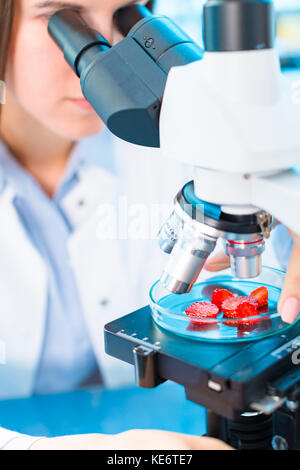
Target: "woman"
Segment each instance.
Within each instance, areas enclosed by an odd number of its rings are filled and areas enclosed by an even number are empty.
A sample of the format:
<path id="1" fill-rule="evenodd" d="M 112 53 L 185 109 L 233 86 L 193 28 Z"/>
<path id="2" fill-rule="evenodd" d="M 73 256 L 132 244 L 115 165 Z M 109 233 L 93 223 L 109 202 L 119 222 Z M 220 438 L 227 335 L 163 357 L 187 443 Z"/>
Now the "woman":
<path id="1" fill-rule="evenodd" d="M 1 107 L 0 137 L 0 204 L 5 228 L 0 248 L 2 261 L 0 288 L 3 309 L 0 322 L 0 339 L 6 350 L 6 363 L 0 366 L 0 397 L 27 396 L 33 393 L 56 392 L 68 390 L 90 383 L 124 384 L 132 381 L 132 368 L 104 355 L 103 328 L 106 321 L 146 304 L 148 287 L 161 271 L 154 239 L 150 237 L 145 216 L 139 222 L 139 210 L 150 210 L 150 204 L 169 203 L 184 178 L 180 170 L 173 172 L 174 182 L 167 188 L 163 176 L 167 167 L 156 154 L 125 145 L 111 137 L 94 111 L 83 98 L 79 81 L 48 34 L 47 27 L 49 16 L 62 7 L 70 6 L 75 2 L 43 2 L 36 0 L 0 0 L 0 79 L 6 83 L 6 104 Z M 133 431 L 114 436 L 94 435 L 47 439 L 32 438 L 0 429 L 0 449 L 43 449 L 74 448 L 87 449 L 158 448 L 187 449 L 223 446 L 215 441 L 153 431 Z M 74 6 L 94 28 L 99 30 L 111 42 L 122 39 L 114 26 L 114 13 L 129 2 L 122 0 L 87 0 Z M 127 220 L 121 222 L 118 216 L 124 216 L 128 210 Z M 130 154 L 119 159 L 130 148 Z"/>
<path id="2" fill-rule="evenodd" d="M 146 304 L 149 285 L 160 275 L 162 260 L 153 237 L 160 224 L 160 217 L 154 209 L 168 206 L 177 190 L 189 176 L 189 169 L 163 161 L 158 151 L 141 149 L 112 138 L 94 111 L 83 98 L 79 81 L 48 34 L 47 25 L 50 15 L 64 6 L 76 8 L 94 29 L 98 29 L 111 43 L 121 39 L 114 27 L 114 12 L 129 3 L 125 0 L 87 0 L 74 6 L 72 1 L 58 2 L 35 0 L 0 0 L 0 77 L 7 85 L 6 103 L 1 110 L 0 135 L 0 210 L 3 228 L 0 233 L 0 294 L 2 310 L 0 317 L 0 339 L 6 348 L 6 364 L 0 367 L 0 397 L 27 396 L 33 393 L 57 392 L 73 389 L 88 383 L 125 384 L 132 380 L 132 368 L 104 355 L 103 324 Z M 194 448 L 222 448 L 223 443 L 169 433 L 132 431 L 115 436 L 92 435 L 47 439 L 39 439 L 18 435 L 2 429 L 0 433 L 0 448 L 56 449 L 60 448 L 103 449 L 144 448 L 146 444 L 151 448 L 189 449 Z"/>

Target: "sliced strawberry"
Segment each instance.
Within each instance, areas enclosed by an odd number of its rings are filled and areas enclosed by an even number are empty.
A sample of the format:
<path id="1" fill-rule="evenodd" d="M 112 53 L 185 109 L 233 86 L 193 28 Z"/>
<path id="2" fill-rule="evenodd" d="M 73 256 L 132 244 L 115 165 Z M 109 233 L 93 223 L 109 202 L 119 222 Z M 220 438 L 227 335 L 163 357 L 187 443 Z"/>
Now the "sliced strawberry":
<path id="1" fill-rule="evenodd" d="M 259 328 L 262 332 L 270 327 L 270 317 L 268 316 L 262 316 L 264 317 L 255 318 L 249 317 L 244 319 L 239 322 L 238 328 L 241 333 L 250 332 L 259 327 Z M 258 313 L 261 313 L 260 309 Z"/>
<path id="2" fill-rule="evenodd" d="M 232 327 L 236 327 L 239 328 L 245 325 L 245 326 L 250 325 L 252 326 L 260 322 L 261 321 L 260 319 L 248 317 L 248 318 L 241 319 L 237 320 L 232 320 L 224 321 L 224 325 Z"/>
<path id="3" fill-rule="evenodd" d="M 261 322 L 261 318 L 257 317 L 258 318 L 253 318 L 250 316 L 251 317 L 246 317 L 239 321 L 239 325 L 251 325 L 251 326 Z M 260 315 L 259 314 L 258 310 L 256 315 Z M 253 316 L 255 316 L 254 314 Z"/>
<path id="4" fill-rule="evenodd" d="M 267 304 L 266 306 L 258 307 L 260 314 L 265 314 L 269 313 L 269 308 Z"/>
<path id="5" fill-rule="evenodd" d="M 222 304 L 226 299 L 234 297 L 234 296 L 231 292 L 226 289 L 215 289 L 213 292 L 211 302 L 216 305 L 220 308 L 222 307 Z"/>
<path id="6" fill-rule="evenodd" d="M 199 323 L 205 323 L 201 320 L 203 319 L 212 319 L 216 318 L 220 311 L 220 310 L 216 305 L 206 302 L 195 302 L 185 310 L 186 315 L 189 317 L 192 322 Z"/>
<path id="7" fill-rule="evenodd" d="M 229 321 L 223 322 L 228 326 L 234 327 L 238 327 L 242 324 L 247 325 L 253 325 L 260 322 L 260 318 L 251 318 L 251 317 L 259 315 L 258 304 L 257 299 L 243 296 L 233 298 L 229 299 L 224 302 L 222 306 L 223 311 L 225 316 L 231 318 L 238 318 L 238 321 Z"/>
<path id="8" fill-rule="evenodd" d="M 232 320 L 224 321 L 224 324 L 231 327 L 237 327 L 239 328 L 243 326 L 251 326 L 255 325 L 260 322 L 261 322 L 261 318 L 245 317 L 243 318 L 241 317 L 237 320 Z M 257 311 L 257 315 L 259 315 L 259 311 Z"/>
<path id="9" fill-rule="evenodd" d="M 231 318 L 241 318 L 245 316 L 248 316 L 251 311 L 253 305 L 257 310 L 258 304 L 257 300 L 253 298 L 253 299 L 246 296 L 237 296 L 228 299 L 223 302 L 222 307 L 225 316 Z M 247 304 L 243 309 L 240 305 Z M 252 305 L 247 310 L 247 305 Z"/>
<path id="10" fill-rule="evenodd" d="M 255 298 L 258 302 L 259 306 L 262 307 L 268 305 L 268 291 L 267 287 L 263 286 L 262 286 L 251 292 L 250 297 L 251 297 Z"/>
<path id="11" fill-rule="evenodd" d="M 250 317 L 254 316 L 259 315 L 258 306 L 258 304 L 255 298 L 250 298 L 252 297 L 248 298 L 248 301 L 244 301 L 239 304 L 237 308 L 237 312 L 238 318 Z"/>

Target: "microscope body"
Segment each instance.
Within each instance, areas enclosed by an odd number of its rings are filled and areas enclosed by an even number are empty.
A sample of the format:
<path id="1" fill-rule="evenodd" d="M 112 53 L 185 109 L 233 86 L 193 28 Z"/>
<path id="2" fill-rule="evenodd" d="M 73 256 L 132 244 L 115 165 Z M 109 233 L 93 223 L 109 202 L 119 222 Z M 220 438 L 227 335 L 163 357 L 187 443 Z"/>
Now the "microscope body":
<path id="1" fill-rule="evenodd" d="M 160 231 L 159 238 L 161 248 L 171 255 L 161 279 L 166 289 L 179 294 L 189 292 L 196 281 L 208 257 L 214 249 L 219 238 L 223 239 L 226 253 L 230 256 L 232 271 L 237 278 L 253 278 L 260 274 L 262 267 L 261 257 L 265 246 L 264 239 L 269 237 L 274 217 L 300 234 L 300 219 L 297 215 L 300 199 L 300 176 L 290 168 L 300 163 L 300 101 L 293 84 L 281 73 L 278 53 L 274 50 L 275 26 L 274 12 L 271 2 L 229 1 L 207 1 L 204 13 L 204 35 L 206 42 L 206 50 L 202 60 L 180 67 L 173 68 L 168 75 L 160 119 L 160 143 L 163 156 L 191 165 L 195 168 L 193 187 L 184 188 L 183 193 L 193 196 L 184 198 L 181 193 L 176 197 L 174 211 Z M 251 14 L 257 21 L 250 25 Z"/>
<path id="2" fill-rule="evenodd" d="M 300 100 L 296 100 L 293 84 L 281 73 L 278 53 L 273 49 L 255 51 L 231 52 L 206 52 L 202 60 L 185 66 L 173 68 L 169 74 L 164 96 L 160 124 L 161 148 L 164 155 L 201 169 L 224 174 L 225 184 L 220 188 L 220 178 L 213 186 L 208 196 L 208 201 L 219 204 L 251 204 L 252 200 L 245 186 L 241 188 L 237 181 L 236 187 L 228 187 L 229 176 L 272 174 L 289 168 L 300 162 L 299 145 Z M 208 185 L 212 184 L 212 178 L 206 186 L 205 178 L 209 178 L 208 171 L 196 191 L 200 199 L 206 194 Z M 201 189 L 202 183 L 205 187 L 205 194 Z M 223 186 L 227 186 L 226 193 Z"/>
<path id="3" fill-rule="evenodd" d="M 194 208 L 198 219 L 187 221 L 189 209 L 183 210 L 179 207 L 177 198 L 173 215 L 162 229 L 160 235 L 162 249 L 166 246 L 171 258 L 162 277 L 165 286 L 174 292 L 181 293 L 188 292 L 197 278 L 208 256 L 214 248 L 218 238 L 223 238 L 225 245 L 225 250 L 231 258 L 231 264 L 234 275 L 240 278 L 256 277 L 261 271 L 261 255 L 264 249 L 264 238 L 268 238 L 272 222 L 269 213 L 300 234 L 300 220 L 296 213 L 300 202 L 300 176 L 291 167 L 300 163 L 300 100 L 296 99 L 293 84 L 281 74 L 278 54 L 273 48 L 255 51 L 244 51 L 206 52 L 202 60 L 182 67 L 173 68 L 169 74 L 165 90 L 160 122 L 161 148 L 164 156 L 194 166 Z M 216 214 L 214 220 L 206 223 L 207 203 L 214 205 Z M 226 219 L 236 219 L 236 224 L 222 224 L 220 214 Z M 201 264 L 192 261 L 193 253 L 199 253 L 200 249 Z M 242 217 L 247 227 L 241 228 L 239 222 Z M 253 225 L 253 217 L 257 218 L 257 230 Z M 170 246 L 170 240 L 176 240 L 176 246 Z M 190 232 L 194 224 L 194 237 Z M 183 227 L 190 226 L 188 230 Z"/>

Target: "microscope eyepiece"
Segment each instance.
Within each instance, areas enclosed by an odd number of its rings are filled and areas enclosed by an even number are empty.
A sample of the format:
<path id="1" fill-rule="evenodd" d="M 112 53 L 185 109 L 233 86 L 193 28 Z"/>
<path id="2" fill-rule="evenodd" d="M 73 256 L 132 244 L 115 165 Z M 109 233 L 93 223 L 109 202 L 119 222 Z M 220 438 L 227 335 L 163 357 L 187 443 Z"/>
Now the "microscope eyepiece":
<path id="1" fill-rule="evenodd" d="M 62 50 L 65 58 L 79 77 L 84 64 L 80 64 L 81 59 L 88 63 L 92 60 L 89 53 L 92 49 L 94 53 L 104 52 L 112 47 L 109 43 L 99 32 L 92 29 L 89 26 L 79 14 L 73 10 L 67 9 L 63 9 L 53 15 L 50 19 L 48 25 L 48 32 Z"/>
<path id="2" fill-rule="evenodd" d="M 103 35 L 90 27 L 78 12 L 66 8 L 54 14 L 50 19 L 48 26 L 48 32 L 63 52 L 66 60 L 80 79 L 81 88 L 84 96 L 111 132 L 122 140 L 138 145 L 156 147 L 160 147 L 160 112 L 169 71 L 173 67 L 187 64 L 202 59 L 202 49 L 172 21 L 168 17 L 153 15 L 146 6 L 137 5 L 122 8 L 116 15 L 115 20 L 125 36 L 122 40 L 111 46 Z M 154 2 L 148 2 L 149 9 Z"/>
<path id="3" fill-rule="evenodd" d="M 127 36 L 131 29 L 140 21 L 146 18 L 149 18 L 154 15 L 151 12 L 146 6 L 140 5 L 134 5 L 121 8 L 115 13 L 114 18 L 115 23 L 119 31 L 124 37 Z"/>
<path id="4" fill-rule="evenodd" d="M 272 0 L 208 0 L 204 6 L 204 38 L 205 48 L 207 52 L 236 51 L 240 51 L 269 49 L 274 47 L 276 33 L 275 8 Z"/>

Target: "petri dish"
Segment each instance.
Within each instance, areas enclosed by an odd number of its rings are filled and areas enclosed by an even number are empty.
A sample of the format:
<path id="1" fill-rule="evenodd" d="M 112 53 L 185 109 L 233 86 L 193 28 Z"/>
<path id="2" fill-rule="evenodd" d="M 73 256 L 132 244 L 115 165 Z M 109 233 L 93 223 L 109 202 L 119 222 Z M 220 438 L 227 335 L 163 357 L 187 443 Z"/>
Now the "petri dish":
<path id="1" fill-rule="evenodd" d="M 158 326 L 174 334 L 196 340 L 205 341 L 226 342 L 249 341 L 262 339 L 272 335 L 281 334 L 292 326 L 283 322 L 277 310 L 277 306 L 286 272 L 264 266 L 260 275 L 253 279 L 240 279 L 233 277 L 229 269 L 217 275 L 196 284 L 188 294 L 178 294 L 170 293 L 158 280 L 152 287 L 150 291 L 150 305 L 153 319 Z M 214 319 L 197 320 L 192 322 L 185 313 L 186 308 L 194 302 L 211 301 L 212 292 L 216 289 L 224 288 L 230 290 L 234 295 L 247 296 L 254 290 L 263 285 L 268 288 L 269 296 L 268 308 L 260 310 L 260 314 L 254 317 L 250 317 L 250 321 L 246 319 L 231 319 L 224 317 L 222 312 Z"/>

